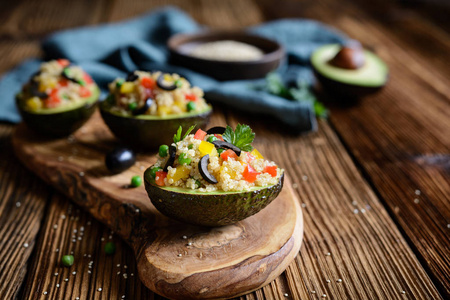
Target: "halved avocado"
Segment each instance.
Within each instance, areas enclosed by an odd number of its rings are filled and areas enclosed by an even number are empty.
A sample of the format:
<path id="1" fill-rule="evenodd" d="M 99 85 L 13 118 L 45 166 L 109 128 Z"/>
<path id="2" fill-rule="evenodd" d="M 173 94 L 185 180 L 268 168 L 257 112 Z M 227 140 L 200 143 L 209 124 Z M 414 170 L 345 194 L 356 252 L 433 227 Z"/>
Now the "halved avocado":
<path id="1" fill-rule="evenodd" d="M 161 187 L 156 185 L 150 174 L 151 167 L 145 171 L 144 176 L 145 186 L 149 197 L 154 205 L 160 212 L 169 217 L 177 220 L 192 224 L 204 226 L 220 226 L 232 224 L 251 216 L 255 214 L 264 208 L 276 198 L 282 189 L 284 180 L 284 173 L 282 173 L 277 184 L 263 187 L 254 187 L 249 190 L 241 192 L 226 192 L 222 191 L 208 192 L 202 192 L 190 189 L 174 187 Z"/>
<path id="2" fill-rule="evenodd" d="M 72 105 L 54 108 L 45 108 L 34 111 L 30 111 L 25 108 L 20 95 L 16 96 L 16 104 L 23 120 L 29 128 L 41 134 L 54 137 L 61 137 L 69 135 L 81 127 L 92 115 L 97 107 L 97 103 L 100 93 L 99 87 L 95 86 L 92 90 L 92 95 L 83 101 L 83 102 Z"/>
<path id="3" fill-rule="evenodd" d="M 140 149 L 155 149 L 162 144 L 169 144 L 173 142 L 172 139 L 174 133 L 181 126 L 186 129 L 193 125 L 197 125 L 197 128 L 204 128 L 207 124 L 212 111 L 212 107 L 208 105 L 208 108 L 201 112 L 191 112 L 175 115 L 168 115 L 163 117 L 147 115 L 130 116 L 126 116 L 115 113 L 110 110 L 111 105 L 105 100 L 100 103 L 100 111 L 104 121 L 116 137 L 122 140 L 132 147 Z"/>
<path id="4" fill-rule="evenodd" d="M 367 50 L 363 50 L 364 54 L 365 62 L 363 66 L 357 69 L 347 69 L 333 66 L 330 62 L 337 54 L 341 50 L 342 46 L 338 44 L 330 44 L 319 48 L 311 55 L 311 64 L 318 79 L 324 88 L 333 93 L 340 96 L 353 97 L 361 97 L 376 92 L 386 84 L 388 77 L 388 67 L 377 55 Z"/>

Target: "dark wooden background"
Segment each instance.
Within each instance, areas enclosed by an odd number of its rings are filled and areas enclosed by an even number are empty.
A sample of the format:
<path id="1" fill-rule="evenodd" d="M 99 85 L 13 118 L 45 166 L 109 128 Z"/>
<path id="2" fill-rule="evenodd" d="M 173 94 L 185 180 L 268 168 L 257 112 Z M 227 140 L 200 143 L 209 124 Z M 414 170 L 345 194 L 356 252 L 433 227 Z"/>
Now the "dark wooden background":
<path id="1" fill-rule="evenodd" d="M 263 289 L 242 297 L 246 299 L 322 299 L 324 294 L 330 299 L 437 299 L 450 297 L 450 200 L 450 119 L 449 8 L 428 3 L 379 0 L 366 1 L 334 0 L 276 1 L 226 0 L 130 1 L 121 0 L 73 1 L 19 1 L 2 1 L 0 12 L 0 74 L 27 58 L 41 55 L 38 41 L 47 34 L 56 30 L 126 19 L 162 5 L 174 4 L 187 11 L 198 21 L 211 27 L 224 29 L 241 28 L 275 18 L 292 17 L 314 18 L 336 27 L 375 51 L 389 64 L 391 72 L 390 82 L 382 92 L 366 99 L 358 105 L 346 108 L 330 106 L 331 114 L 329 121 L 320 121 L 319 132 L 310 135 L 293 136 L 284 132 L 281 127 L 257 117 L 232 112 L 226 108 L 216 108 L 212 123 L 225 119 L 229 124 L 249 123 L 257 133 L 256 146 L 268 157 L 280 163 L 291 177 L 303 207 L 305 223 L 305 236 L 301 251 L 293 263 L 279 278 Z M 11 150 L 10 137 L 15 126 L 3 123 L 0 131 L 0 299 L 123 299 L 161 299 L 142 285 L 136 275 L 135 261 L 131 250 L 110 231 L 19 164 Z M 60 256 L 74 252 L 76 263 L 70 270 L 59 266 Z M 111 240 L 116 243 L 118 250 L 114 256 L 104 256 L 103 245 Z M 322 94 L 324 101 L 333 97 Z"/>

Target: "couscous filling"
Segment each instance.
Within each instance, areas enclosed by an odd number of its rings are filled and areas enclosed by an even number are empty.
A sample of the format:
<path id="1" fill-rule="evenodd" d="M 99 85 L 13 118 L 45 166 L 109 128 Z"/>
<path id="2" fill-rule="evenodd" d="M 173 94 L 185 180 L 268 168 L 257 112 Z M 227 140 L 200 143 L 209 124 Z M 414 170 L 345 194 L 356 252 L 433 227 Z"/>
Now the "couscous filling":
<path id="1" fill-rule="evenodd" d="M 248 125 L 238 125 L 234 131 L 228 126 L 223 134 L 210 134 L 200 129 L 194 134 L 186 133 L 182 138 L 180 134 L 174 136 L 174 143 L 169 146 L 161 145 L 157 161 L 151 169 L 151 176 L 155 179 L 155 183 L 159 186 L 177 187 L 195 190 L 202 192 L 225 191 L 243 191 L 255 187 L 260 187 L 277 184 L 283 171 L 272 161 L 265 160 L 261 153 L 251 145 L 254 135 Z"/>
<path id="2" fill-rule="evenodd" d="M 26 110 L 32 112 L 69 108 L 83 103 L 92 96 L 94 92 L 98 87 L 91 77 L 79 67 L 71 64 L 67 59 L 60 59 L 47 62 L 41 64 L 39 71 L 33 75 L 28 83 L 24 85 L 18 99 L 22 101 L 22 107 Z"/>
<path id="3" fill-rule="evenodd" d="M 161 72 L 156 72 L 134 71 L 128 75 L 127 79 L 118 78 L 109 84 L 110 94 L 107 99 L 111 106 L 110 112 L 125 116 L 137 116 L 142 115 L 157 116 L 161 117 L 186 113 L 200 113 L 210 108 L 205 101 L 203 91 L 197 87 L 192 87 L 186 79 L 177 74 L 165 74 Z"/>

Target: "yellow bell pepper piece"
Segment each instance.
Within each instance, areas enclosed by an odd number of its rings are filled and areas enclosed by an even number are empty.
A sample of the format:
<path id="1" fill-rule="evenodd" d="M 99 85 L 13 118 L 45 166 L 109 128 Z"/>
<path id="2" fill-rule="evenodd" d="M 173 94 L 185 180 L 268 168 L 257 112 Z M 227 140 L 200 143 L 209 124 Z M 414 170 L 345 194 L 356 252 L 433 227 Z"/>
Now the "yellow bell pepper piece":
<path id="1" fill-rule="evenodd" d="M 42 108 L 42 101 L 37 97 L 30 97 L 26 102 L 26 106 L 28 110 L 34 111 L 38 110 Z"/>
<path id="2" fill-rule="evenodd" d="M 48 90 L 48 89 L 52 89 L 56 87 L 58 83 L 56 80 L 56 79 L 51 78 L 53 79 L 48 79 L 45 83 L 41 82 L 38 89 L 40 92 L 44 92 Z"/>
<path id="3" fill-rule="evenodd" d="M 226 167 L 223 165 L 220 168 L 220 174 L 225 173 L 229 175 L 231 179 L 236 179 L 237 175 L 237 172 L 236 172 L 232 169 L 228 167 Z M 226 168 L 226 170 L 224 169 Z"/>
<path id="4" fill-rule="evenodd" d="M 158 115 L 163 116 L 171 113 L 172 110 L 171 107 L 165 106 L 159 106 L 157 109 Z"/>
<path id="5" fill-rule="evenodd" d="M 264 158 L 259 151 L 255 148 L 249 153 L 257 159 L 264 159 Z"/>
<path id="6" fill-rule="evenodd" d="M 125 82 L 121 85 L 120 89 L 120 93 L 126 94 L 127 93 L 132 93 L 135 89 L 135 84 L 132 82 Z"/>
<path id="7" fill-rule="evenodd" d="M 174 182 L 179 181 L 177 180 L 183 179 L 188 177 L 190 173 L 190 169 L 186 166 L 182 165 L 184 166 L 180 166 L 176 167 L 176 171 L 175 171 L 172 176 L 172 173 L 169 173 L 167 177 L 168 180 L 173 179 Z"/>
<path id="8" fill-rule="evenodd" d="M 208 154 L 212 154 L 210 153 L 214 150 L 213 149 L 215 150 L 215 146 L 211 143 L 204 141 L 202 141 L 199 146 L 199 149 L 201 156 L 202 157 Z M 211 156 L 213 155 L 209 155 Z"/>

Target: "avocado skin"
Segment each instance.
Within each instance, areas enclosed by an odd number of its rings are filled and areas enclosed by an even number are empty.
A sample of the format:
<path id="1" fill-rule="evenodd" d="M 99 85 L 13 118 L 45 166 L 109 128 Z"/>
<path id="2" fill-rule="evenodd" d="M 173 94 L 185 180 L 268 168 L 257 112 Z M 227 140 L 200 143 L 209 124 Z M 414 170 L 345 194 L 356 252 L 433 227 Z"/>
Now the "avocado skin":
<path id="1" fill-rule="evenodd" d="M 82 126 L 92 115 L 96 109 L 98 101 L 95 101 L 91 103 L 87 103 L 80 107 L 73 109 L 56 113 L 48 114 L 38 114 L 29 112 L 23 109 L 19 102 L 20 100 L 16 97 L 16 104 L 24 122 L 26 123 L 27 127 L 42 135 L 53 137 L 64 137 L 74 132 Z"/>
<path id="2" fill-rule="evenodd" d="M 113 114 L 103 107 L 103 106 L 107 107 L 104 100 L 100 105 L 100 110 L 102 118 L 114 135 L 132 147 L 141 150 L 153 150 L 164 144 L 168 145 L 172 143 L 172 139 L 178 128 L 182 125 L 183 132 L 193 125 L 197 125 L 197 128 L 205 128 L 209 120 L 212 110 L 203 113 L 182 118 L 166 119 L 148 120 L 131 117 L 120 116 Z"/>
<path id="3" fill-rule="evenodd" d="M 386 84 L 375 87 L 366 87 L 358 85 L 353 85 L 337 81 L 329 78 L 325 76 L 320 73 L 313 67 L 314 73 L 318 80 L 327 92 L 339 97 L 343 97 L 343 98 L 347 97 L 352 99 L 355 98 L 361 98 L 366 96 L 377 92 L 382 89 Z"/>
<path id="4" fill-rule="evenodd" d="M 210 193 L 198 194 L 180 193 L 163 189 L 153 183 L 150 174 L 150 167 L 144 172 L 145 186 L 149 197 L 156 208 L 163 214 L 174 219 L 191 224 L 211 227 L 229 225 L 237 222 L 255 214 L 264 208 L 276 198 L 282 189 L 284 180 L 284 173 L 282 174 L 278 183 L 269 187 L 247 192 L 232 192 L 225 194 L 208 194 Z"/>

